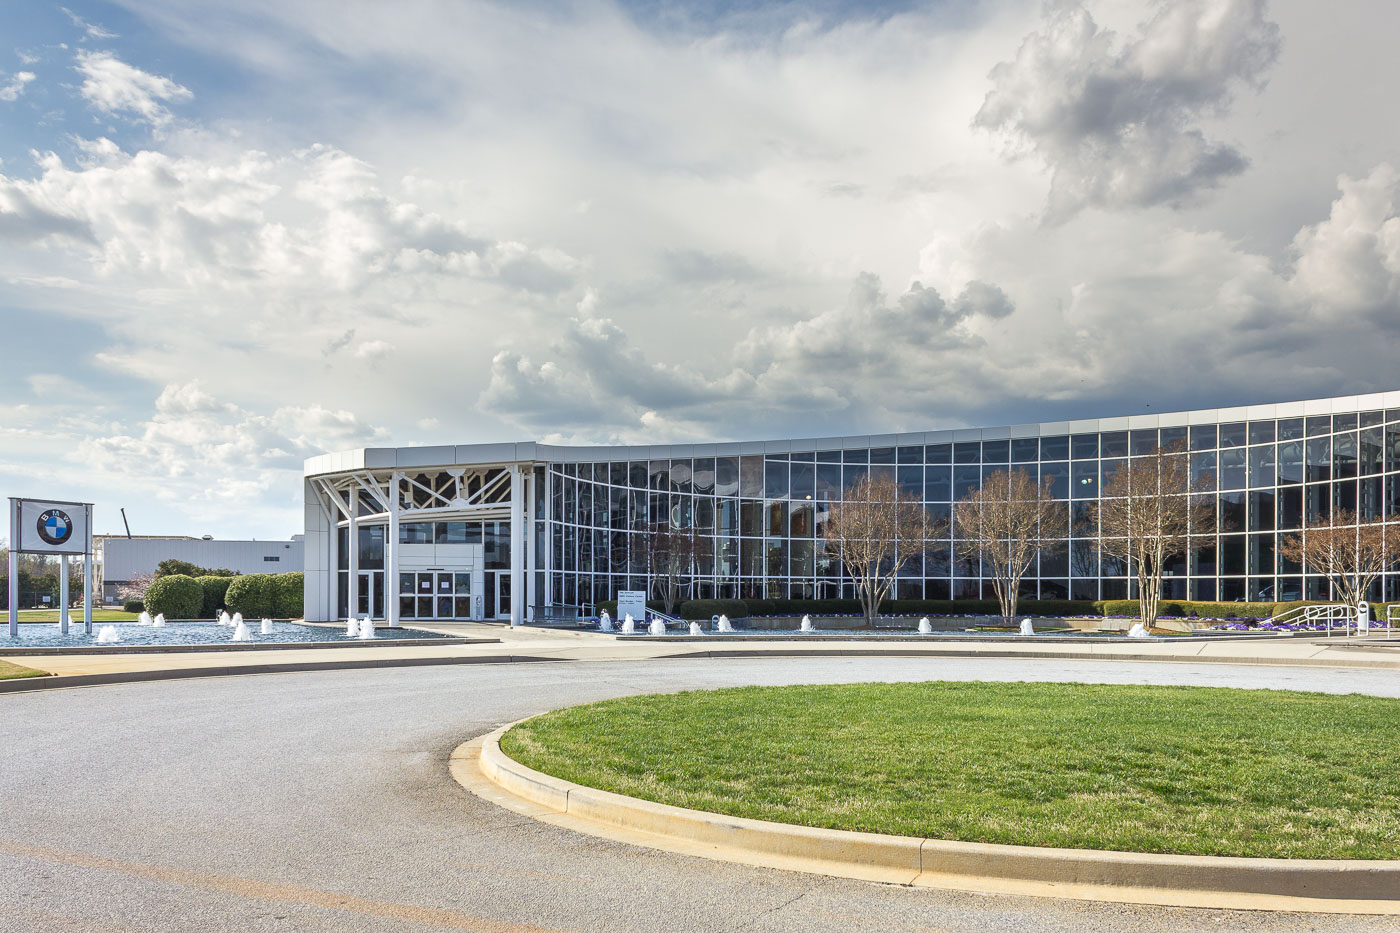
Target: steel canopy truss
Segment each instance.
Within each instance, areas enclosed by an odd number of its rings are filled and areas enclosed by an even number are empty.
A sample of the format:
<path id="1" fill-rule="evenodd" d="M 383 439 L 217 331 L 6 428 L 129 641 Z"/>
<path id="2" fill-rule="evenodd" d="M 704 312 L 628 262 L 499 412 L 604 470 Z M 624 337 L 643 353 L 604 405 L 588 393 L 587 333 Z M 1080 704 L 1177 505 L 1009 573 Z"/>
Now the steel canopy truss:
<path id="1" fill-rule="evenodd" d="M 398 580 L 399 526 L 404 521 L 452 518 L 510 519 L 511 525 L 511 565 L 512 587 L 511 623 L 520 625 L 524 620 L 522 604 L 530 602 L 526 562 L 533 564 L 533 524 L 524 517 L 533 513 L 534 489 L 532 463 L 484 467 L 448 467 L 428 470 L 368 469 L 310 477 L 321 511 L 332 528 L 347 527 L 349 535 L 347 611 L 353 615 L 358 604 L 358 525 L 388 525 L 385 537 L 386 580 Z M 385 599 L 385 614 L 389 625 L 398 625 L 398 600 Z M 337 567 L 335 535 L 331 535 L 331 568 Z"/>

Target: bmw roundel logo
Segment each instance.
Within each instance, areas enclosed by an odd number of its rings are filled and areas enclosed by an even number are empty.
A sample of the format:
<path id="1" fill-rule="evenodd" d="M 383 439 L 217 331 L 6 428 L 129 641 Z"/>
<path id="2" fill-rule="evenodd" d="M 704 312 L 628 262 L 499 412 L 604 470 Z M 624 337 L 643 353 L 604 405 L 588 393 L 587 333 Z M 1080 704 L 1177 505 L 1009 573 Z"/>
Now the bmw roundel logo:
<path id="1" fill-rule="evenodd" d="M 37 523 L 37 530 L 40 537 L 43 541 L 52 546 L 60 545 L 68 541 L 72 534 L 73 524 L 68 514 L 60 509 L 50 509 L 43 512 L 39 517 Z"/>

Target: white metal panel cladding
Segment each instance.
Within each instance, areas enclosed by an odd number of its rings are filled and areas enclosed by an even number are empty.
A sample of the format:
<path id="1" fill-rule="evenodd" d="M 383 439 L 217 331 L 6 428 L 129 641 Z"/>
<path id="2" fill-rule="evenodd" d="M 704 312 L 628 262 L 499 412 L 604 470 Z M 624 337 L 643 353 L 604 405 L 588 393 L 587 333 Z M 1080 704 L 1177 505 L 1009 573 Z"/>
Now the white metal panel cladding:
<path id="1" fill-rule="evenodd" d="M 302 571 L 304 566 L 304 546 L 301 540 L 274 541 L 208 540 L 188 538 L 141 538 L 107 537 L 103 542 L 103 576 L 107 584 L 129 580 L 139 573 L 153 573 L 159 563 L 167 559 L 183 560 L 208 569 L 225 569 L 243 574 L 258 573 L 278 573 Z"/>

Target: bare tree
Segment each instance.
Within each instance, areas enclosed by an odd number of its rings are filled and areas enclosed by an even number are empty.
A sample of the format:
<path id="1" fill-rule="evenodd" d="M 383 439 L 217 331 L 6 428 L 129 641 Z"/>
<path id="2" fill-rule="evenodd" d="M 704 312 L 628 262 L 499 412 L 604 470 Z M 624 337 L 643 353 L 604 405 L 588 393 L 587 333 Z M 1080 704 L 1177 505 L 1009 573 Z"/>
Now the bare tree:
<path id="1" fill-rule="evenodd" d="M 991 571 L 1003 618 L 1009 624 L 1015 620 L 1020 581 L 1046 543 L 1042 528 L 1049 528 L 1060 504 L 1054 497 L 1050 479 L 1038 486 L 1025 470 L 1011 472 L 999 470 L 986 477 L 979 488 L 972 489 L 953 506 L 953 526 L 959 555 L 968 560 L 980 559 Z"/>
<path id="2" fill-rule="evenodd" d="M 1355 512 L 1343 509 L 1333 512 L 1328 519 L 1305 524 L 1302 532 L 1289 535 L 1280 539 L 1278 550 L 1284 558 L 1304 566 L 1305 570 L 1322 574 L 1330 581 L 1334 592 L 1353 609 L 1363 601 L 1375 580 L 1400 558 L 1400 534 L 1393 532 L 1387 536 L 1382 518 L 1360 518 Z"/>
<path id="3" fill-rule="evenodd" d="M 1212 511 L 1207 498 L 1195 494 L 1205 486 L 1192 483 L 1188 456 L 1181 441 L 1128 461 L 1102 485 L 1102 494 L 1095 507 L 1101 534 L 1100 550 L 1125 562 L 1138 581 L 1139 619 L 1146 628 L 1155 622 L 1161 597 L 1163 573 L 1166 561 L 1185 554 L 1190 546 L 1189 529 L 1208 525 Z"/>
<path id="4" fill-rule="evenodd" d="M 901 568 L 915 555 L 923 552 L 926 538 L 931 537 L 932 523 L 920 501 L 892 480 L 864 476 L 844 491 L 842 501 L 831 503 L 822 533 L 829 549 L 839 554 L 855 584 L 868 627 L 872 626 L 880 604 L 892 587 Z"/>
<path id="5" fill-rule="evenodd" d="M 648 528 L 644 534 L 649 585 L 654 597 L 661 601 L 667 614 L 673 614 L 687 588 L 702 545 L 707 543 L 697 535 L 693 528 L 675 528 L 667 522 L 659 522 Z"/>

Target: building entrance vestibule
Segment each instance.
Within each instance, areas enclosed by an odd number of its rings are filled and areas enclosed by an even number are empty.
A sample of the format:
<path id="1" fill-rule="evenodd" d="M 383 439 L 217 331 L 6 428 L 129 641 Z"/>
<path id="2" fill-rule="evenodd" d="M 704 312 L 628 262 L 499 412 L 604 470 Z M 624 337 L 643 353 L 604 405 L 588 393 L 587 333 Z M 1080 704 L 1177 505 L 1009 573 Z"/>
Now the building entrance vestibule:
<path id="1" fill-rule="evenodd" d="M 429 570 L 399 573 L 399 614 L 401 619 L 469 620 L 482 617 L 478 599 L 473 598 L 471 572 Z"/>

